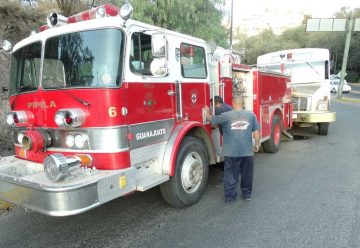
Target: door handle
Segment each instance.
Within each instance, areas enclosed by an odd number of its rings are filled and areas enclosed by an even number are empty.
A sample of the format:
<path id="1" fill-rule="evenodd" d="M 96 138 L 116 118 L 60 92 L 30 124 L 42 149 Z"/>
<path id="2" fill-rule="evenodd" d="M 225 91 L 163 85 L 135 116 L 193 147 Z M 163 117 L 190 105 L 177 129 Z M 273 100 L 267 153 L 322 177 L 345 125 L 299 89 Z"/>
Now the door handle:
<path id="1" fill-rule="evenodd" d="M 168 90 L 167 93 L 167 95 L 172 96 L 176 94 L 175 91 L 172 90 Z"/>

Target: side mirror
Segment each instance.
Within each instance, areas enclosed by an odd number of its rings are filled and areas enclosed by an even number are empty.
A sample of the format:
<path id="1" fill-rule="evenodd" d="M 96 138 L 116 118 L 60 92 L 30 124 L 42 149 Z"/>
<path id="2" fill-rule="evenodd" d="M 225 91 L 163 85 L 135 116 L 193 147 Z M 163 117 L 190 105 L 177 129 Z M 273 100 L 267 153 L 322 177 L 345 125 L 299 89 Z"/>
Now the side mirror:
<path id="1" fill-rule="evenodd" d="M 164 33 L 156 33 L 151 36 L 152 54 L 155 57 L 166 57 L 166 37 Z"/>
<path id="2" fill-rule="evenodd" d="M 4 40 L 1 48 L 5 51 L 8 52 L 10 52 L 12 48 L 12 45 L 10 41 L 6 40 Z"/>

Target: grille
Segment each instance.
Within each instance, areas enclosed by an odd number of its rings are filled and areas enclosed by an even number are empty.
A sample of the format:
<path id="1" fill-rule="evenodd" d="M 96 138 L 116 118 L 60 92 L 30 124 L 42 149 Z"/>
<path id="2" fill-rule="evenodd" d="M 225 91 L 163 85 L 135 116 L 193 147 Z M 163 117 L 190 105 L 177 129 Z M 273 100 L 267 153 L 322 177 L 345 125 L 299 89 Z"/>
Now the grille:
<path id="1" fill-rule="evenodd" d="M 307 110 L 308 102 L 308 98 L 306 97 L 292 97 L 292 100 L 294 104 L 294 110 L 297 111 L 305 111 Z"/>

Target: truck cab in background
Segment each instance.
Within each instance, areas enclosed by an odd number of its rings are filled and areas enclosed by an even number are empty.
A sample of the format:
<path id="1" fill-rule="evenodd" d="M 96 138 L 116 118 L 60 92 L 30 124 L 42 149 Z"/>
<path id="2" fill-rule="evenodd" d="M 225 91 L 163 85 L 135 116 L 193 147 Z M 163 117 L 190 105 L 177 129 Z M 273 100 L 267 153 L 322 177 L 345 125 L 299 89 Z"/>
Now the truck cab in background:
<path id="1" fill-rule="evenodd" d="M 319 135 L 327 135 L 330 123 L 336 121 L 336 113 L 330 110 L 330 93 L 329 88 L 330 82 L 329 57 L 329 53 L 328 49 L 310 48 L 303 49 L 283 50 L 262 55 L 257 58 L 257 67 L 263 70 L 278 72 L 283 72 L 291 75 L 292 99 L 294 105 L 293 118 L 293 122 L 300 127 L 309 127 L 317 125 Z"/>

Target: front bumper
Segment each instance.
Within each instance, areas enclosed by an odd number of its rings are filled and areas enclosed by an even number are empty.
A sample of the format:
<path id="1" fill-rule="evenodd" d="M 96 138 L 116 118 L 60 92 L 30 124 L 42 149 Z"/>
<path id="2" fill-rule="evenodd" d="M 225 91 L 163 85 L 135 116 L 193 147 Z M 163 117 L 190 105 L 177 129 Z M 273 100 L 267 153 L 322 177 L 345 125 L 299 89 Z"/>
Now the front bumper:
<path id="1" fill-rule="evenodd" d="M 12 156 L 0 158 L 0 199 L 52 216 L 67 216 L 81 213 L 98 206 L 113 199 L 127 194 L 136 190 L 135 171 L 134 167 L 118 170 L 101 170 L 79 169 L 75 171 L 66 179 L 60 182 L 51 182 L 45 175 L 42 164 L 26 161 Z"/>
<path id="2" fill-rule="evenodd" d="M 336 112 L 329 112 L 331 111 L 323 112 L 300 112 L 294 111 L 293 114 L 293 119 L 292 119 L 294 123 L 312 123 L 331 122 L 335 122 L 336 120 Z"/>

